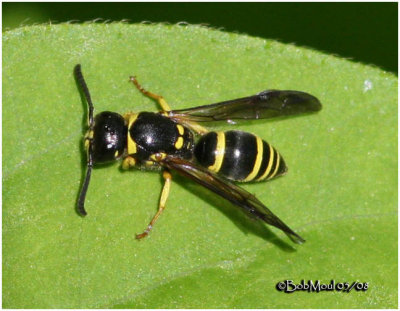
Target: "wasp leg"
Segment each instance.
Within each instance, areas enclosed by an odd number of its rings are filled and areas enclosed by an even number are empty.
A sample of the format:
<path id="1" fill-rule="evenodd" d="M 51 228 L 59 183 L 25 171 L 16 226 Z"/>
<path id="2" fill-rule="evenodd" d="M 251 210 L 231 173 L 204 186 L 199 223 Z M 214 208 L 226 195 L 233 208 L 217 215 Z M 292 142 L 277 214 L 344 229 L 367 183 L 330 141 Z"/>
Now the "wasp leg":
<path id="1" fill-rule="evenodd" d="M 197 133 L 201 135 L 207 134 L 209 131 L 207 129 L 195 122 L 186 120 L 181 120 L 181 123 L 188 127 Z"/>
<path id="2" fill-rule="evenodd" d="M 131 76 L 130 81 L 135 85 L 138 90 L 146 96 L 147 96 L 157 101 L 158 103 L 161 107 L 166 116 L 169 117 L 168 112 L 172 111 L 171 110 L 171 109 L 163 97 L 159 95 L 150 92 L 143 88 L 138 82 L 135 76 Z M 183 123 L 199 134 L 203 135 L 207 133 L 209 131 L 202 126 L 197 123 L 185 119 L 185 120 L 180 121 Z"/>
<path id="3" fill-rule="evenodd" d="M 164 211 L 166 202 L 169 194 L 172 177 L 169 171 L 165 170 L 163 172 L 164 184 L 160 198 L 158 211 L 152 219 L 148 226 L 143 233 L 139 234 L 136 234 L 136 239 L 141 239 L 147 236 L 152 229 L 155 223 L 163 211 Z"/>
<path id="4" fill-rule="evenodd" d="M 131 76 L 130 79 L 130 80 L 136 87 L 140 92 L 149 97 L 157 101 L 158 103 L 161 107 L 164 112 L 170 111 L 171 110 L 169 106 L 163 97 L 159 95 L 155 94 L 144 89 L 138 82 L 135 76 Z"/>
<path id="5" fill-rule="evenodd" d="M 124 158 L 122 162 L 122 168 L 125 170 L 127 170 L 135 166 L 136 165 L 136 161 L 135 158 L 131 157 L 132 156 L 128 156 Z"/>

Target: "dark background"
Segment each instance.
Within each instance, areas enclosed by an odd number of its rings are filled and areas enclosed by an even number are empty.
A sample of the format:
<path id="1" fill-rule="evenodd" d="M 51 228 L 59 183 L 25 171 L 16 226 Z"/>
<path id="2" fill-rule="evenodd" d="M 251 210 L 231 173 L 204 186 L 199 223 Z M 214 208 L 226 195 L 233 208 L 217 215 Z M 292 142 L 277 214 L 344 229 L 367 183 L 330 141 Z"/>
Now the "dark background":
<path id="1" fill-rule="evenodd" d="M 279 40 L 286 43 L 294 43 L 301 46 L 307 46 L 327 53 L 334 54 L 361 62 L 375 65 L 397 74 L 398 48 L 398 3 L 3 3 L 3 31 L 11 28 L 38 23 L 63 22 L 74 20 L 87 21 L 99 18 L 106 20 L 116 21 L 127 19 L 133 23 L 144 21 L 177 23 L 181 21 L 185 21 L 191 24 L 203 24 L 233 32 L 244 33 L 254 36 Z"/>

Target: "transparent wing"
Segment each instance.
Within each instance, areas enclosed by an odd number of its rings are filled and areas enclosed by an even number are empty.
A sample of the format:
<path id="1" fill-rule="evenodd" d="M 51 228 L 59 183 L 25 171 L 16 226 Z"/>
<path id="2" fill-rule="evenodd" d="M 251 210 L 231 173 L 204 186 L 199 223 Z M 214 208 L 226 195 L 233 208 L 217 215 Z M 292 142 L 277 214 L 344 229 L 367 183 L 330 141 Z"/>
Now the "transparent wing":
<path id="1" fill-rule="evenodd" d="M 179 158 L 171 157 L 167 157 L 159 163 L 169 169 L 174 170 L 181 175 L 189 178 L 212 191 L 218 195 L 229 201 L 246 212 L 267 223 L 280 229 L 285 232 L 292 241 L 299 244 L 300 244 L 306 241 L 292 230 L 275 215 L 261 202 L 253 195 L 236 185 L 217 176 L 206 169 L 195 165 L 195 164 Z"/>
<path id="2" fill-rule="evenodd" d="M 267 90 L 255 95 L 248 97 L 231 100 L 213 104 L 186 109 L 178 110 L 173 110 L 169 112 L 169 117 L 179 122 L 183 120 L 198 122 L 206 122 L 224 120 L 247 119 L 266 119 L 283 116 L 287 116 L 313 112 L 321 110 L 322 106 L 318 99 L 310 94 L 298 91 L 294 91 L 288 90 L 284 91 L 274 90 Z"/>

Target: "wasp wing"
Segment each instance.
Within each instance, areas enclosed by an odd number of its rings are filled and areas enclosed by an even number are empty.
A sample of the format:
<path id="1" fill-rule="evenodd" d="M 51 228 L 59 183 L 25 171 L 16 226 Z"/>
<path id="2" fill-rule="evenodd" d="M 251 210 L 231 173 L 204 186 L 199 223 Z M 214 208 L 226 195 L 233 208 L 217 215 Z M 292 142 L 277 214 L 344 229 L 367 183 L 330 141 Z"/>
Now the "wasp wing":
<path id="1" fill-rule="evenodd" d="M 280 229 L 285 232 L 292 241 L 299 244 L 300 244 L 306 241 L 292 230 L 276 216 L 261 202 L 253 195 L 236 185 L 219 177 L 207 170 L 183 159 L 168 156 L 159 163 L 169 169 L 174 170 L 181 175 L 189 178 L 212 191 L 240 208 L 244 211 L 267 223 Z"/>
<path id="2" fill-rule="evenodd" d="M 178 121 L 206 122 L 224 120 L 247 119 L 268 119 L 276 117 L 295 115 L 304 113 L 315 112 L 321 110 L 322 106 L 317 98 L 305 92 L 286 90 L 282 91 L 278 90 L 266 90 L 256 95 L 222 102 L 214 104 L 179 110 L 173 110 L 169 112 L 169 117 Z"/>

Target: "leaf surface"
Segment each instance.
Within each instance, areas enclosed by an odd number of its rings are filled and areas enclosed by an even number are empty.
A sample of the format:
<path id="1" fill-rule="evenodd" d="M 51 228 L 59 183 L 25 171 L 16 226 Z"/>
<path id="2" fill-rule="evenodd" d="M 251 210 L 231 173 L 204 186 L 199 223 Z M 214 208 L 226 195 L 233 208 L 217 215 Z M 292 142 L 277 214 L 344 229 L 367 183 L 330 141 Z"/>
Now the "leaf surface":
<path id="1" fill-rule="evenodd" d="M 3 308 L 397 308 L 397 77 L 374 68 L 307 49 L 271 41 L 194 26 L 105 24 L 69 25 L 65 24 L 18 28 L 3 34 Z M 141 95 L 128 81 L 129 75 L 135 75 L 146 89 L 164 96 L 174 110 L 251 95 L 266 89 L 290 89 L 308 92 L 321 99 L 323 110 L 318 114 L 277 121 L 244 122 L 236 127 L 260 135 L 280 151 L 289 167 L 288 175 L 271 182 L 242 185 L 308 241 L 303 246 L 294 245 L 280 232 L 249 221 L 228 204 L 190 182 L 178 177 L 174 181 L 166 210 L 147 239 L 138 242 L 133 237 L 142 231 L 156 211 L 162 183 L 158 173 L 137 171 L 122 172 L 117 165 L 99 168 L 94 171 L 86 202 L 87 218 L 78 217 L 74 208 L 84 167 L 81 139 L 85 131 L 85 107 L 73 77 L 73 66 L 81 63 L 97 112 L 107 110 L 119 112 L 157 110 L 155 103 Z M 324 282 L 369 282 L 368 291 L 286 294 L 275 289 L 276 283 L 291 278 L 297 285 L 302 279 Z"/>

